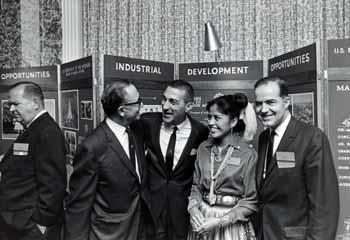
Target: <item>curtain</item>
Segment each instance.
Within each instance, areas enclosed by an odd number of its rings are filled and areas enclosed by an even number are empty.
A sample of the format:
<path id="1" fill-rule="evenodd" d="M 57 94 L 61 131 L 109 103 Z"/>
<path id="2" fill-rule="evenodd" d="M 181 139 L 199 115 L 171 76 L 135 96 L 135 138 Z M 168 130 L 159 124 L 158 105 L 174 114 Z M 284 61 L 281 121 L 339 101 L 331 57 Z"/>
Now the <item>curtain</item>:
<path id="1" fill-rule="evenodd" d="M 350 0 L 243 0 L 118 0 L 83 0 L 83 13 L 84 55 L 93 55 L 98 64 L 102 54 L 108 54 L 176 63 L 203 62 L 214 61 L 215 52 L 204 52 L 204 24 L 208 21 L 212 22 L 223 45 L 220 51 L 221 55 L 220 61 L 252 60 L 267 59 L 307 45 L 319 40 L 323 50 L 325 39 L 350 38 Z"/>

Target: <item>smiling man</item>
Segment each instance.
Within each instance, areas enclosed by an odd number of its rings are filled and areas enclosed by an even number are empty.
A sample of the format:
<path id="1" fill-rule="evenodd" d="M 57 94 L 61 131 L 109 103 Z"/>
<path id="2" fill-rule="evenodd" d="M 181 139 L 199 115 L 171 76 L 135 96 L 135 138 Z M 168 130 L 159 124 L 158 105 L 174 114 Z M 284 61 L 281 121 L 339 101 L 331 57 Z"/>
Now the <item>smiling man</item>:
<path id="1" fill-rule="evenodd" d="M 292 117 L 288 109 L 290 104 L 287 84 L 283 79 L 276 77 L 269 77 L 258 80 L 255 85 L 255 92 L 256 100 L 255 109 L 259 119 L 267 129 L 259 136 L 259 146 L 256 176 L 258 195 L 258 203 L 259 207 L 256 222 L 258 240 L 277 240 L 293 238 L 307 240 L 334 240 L 337 228 L 339 211 L 339 197 L 337 177 L 327 136 L 318 128 L 304 123 Z"/>
<path id="2" fill-rule="evenodd" d="M 188 114 L 193 105 L 194 92 L 192 86 L 186 82 L 179 79 L 168 84 L 163 94 L 162 105 L 162 113 L 146 113 L 141 116 L 146 131 L 148 152 L 146 158 L 148 162 L 150 188 L 152 199 L 152 210 L 156 218 L 156 229 L 155 236 L 151 236 L 150 239 L 159 239 L 179 240 L 186 239 L 188 231 L 189 224 L 189 216 L 187 212 L 188 198 L 191 188 L 194 169 L 194 163 L 198 146 L 203 141 L 208 137 L 208 129 L 201 123 L 191 118 Z"/>

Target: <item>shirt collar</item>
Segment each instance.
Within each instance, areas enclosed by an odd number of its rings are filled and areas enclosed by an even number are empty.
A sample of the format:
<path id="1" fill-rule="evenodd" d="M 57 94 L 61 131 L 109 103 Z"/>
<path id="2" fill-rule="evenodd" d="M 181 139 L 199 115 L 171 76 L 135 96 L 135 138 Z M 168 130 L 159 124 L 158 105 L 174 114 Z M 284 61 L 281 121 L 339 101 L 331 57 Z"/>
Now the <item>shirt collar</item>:
<path id="1" fill-rule="evenodd" d="M 186 129 L 191 128 L 191 123 L 188 117 L 186 115 L 186 119 L 181 123 L 177 125 L 176 126 L 179 132 L 180 131 L 183 129 Z M 171 129 L 175 126 L 172 125 L 170 128 L 166 126 L 164 122 L 162 122 L 162 128 L 169 130 L 173 130 Z"/>
<path id="2" fill-rule="evenodd" d="M 236 149 L 240 149 L 240 142 L 242 137 L 237 134 L 233 134 L 229 136 L 230 140 L 228 141 L 228 145 L 231 146 L 232 146 Z M 211 137 L 209 137 L 207 141 L 204 144 L 205 147 L 212 147 L 214 144 L 213 140 L 215 140 Z"/>
<path id="3" fill-rule="evenodd" d="M 126 127 L 123 126 L 115 122 L 111 119 L 107 117 L 106 119 L 106 123 L 118 136 L 122 136 L 125 133 Z"/>
<path id="4" fill-rule="evenodd" d="M 275 131 L 276 135 L 280 137 L 283 136 L 283 135 L 286 130 L 289 123 L 291 119 L 291 115 L 289 111 L 288 111 L 286 119 L 279 125 L 278 125 L 274 131 Z"/>
<path id="5" fill-rule="evenodd" d="M 38 118 L 42 115 L 48 111 L 45 110 L 43 110 L 39 112 L 31 121 L 31 122 L 26 125 L 27 128 Z"/>

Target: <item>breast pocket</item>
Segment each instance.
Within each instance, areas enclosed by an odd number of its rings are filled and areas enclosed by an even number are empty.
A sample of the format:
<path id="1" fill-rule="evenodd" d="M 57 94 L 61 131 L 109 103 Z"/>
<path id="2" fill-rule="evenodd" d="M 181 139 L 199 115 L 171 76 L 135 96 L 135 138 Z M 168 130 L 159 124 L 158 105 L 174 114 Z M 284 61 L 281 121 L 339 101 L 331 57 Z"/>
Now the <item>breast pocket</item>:
<path id="1" fill-rule="evenodd" d="M 11 171 L 15 171 L 17 175 L 24 176 L 33 174 L 34 170 L 34 165 L 32 160 L 29 156 L 21 155 L 12 155 L 8 161 L 7 170 Z"/>
<path id="2" fill-rule="evenodd" d="M 297 227 L 284 227 L 284 233 L 287 240 L 305 240 L 306 238 L 306 232 L 307 228 L 303 226 L 299 226 Z"/>

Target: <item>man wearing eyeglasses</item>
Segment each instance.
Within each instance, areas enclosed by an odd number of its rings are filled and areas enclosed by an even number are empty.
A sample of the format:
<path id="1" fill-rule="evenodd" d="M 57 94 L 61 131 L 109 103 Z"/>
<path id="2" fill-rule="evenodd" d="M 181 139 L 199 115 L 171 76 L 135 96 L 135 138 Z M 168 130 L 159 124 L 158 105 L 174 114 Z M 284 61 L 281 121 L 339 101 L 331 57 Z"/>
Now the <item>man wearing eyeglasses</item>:
<path id="1" fill-rule="evenodd" d="M 85 240 L 89 239 L 100 240 L 140 240 L 145 239 L 145 224 L 153 221 L 150 212 L 150 196 L 146 184 L 146 171 L 143 138 L 143 131 L 137 121 L 139 114 L 141 102 L 138 90 L 129 81 L 117 81 L 106 86 L 101 99 L 106 118 L 79 147 L 73 161 L 74 170 L 70 180 L 70 195 L 67 202 L 66 211 L 65 240 Z"/>
<path id="2" fill-rule="evenodd" d="M 147 160 L 149 172 L 150 191 L 151 193 L 153 214 L 156 219 L 156 225 L 155 234 L 149 239 L 156 240 L 183 240 L 187 239 L 188 227 L 190 226 L 189 217 L 187 210 L 188 198 L 191 188 L 194 169 L 194 163 L 196 156 L 198 145 L 208 137 L 208 128 L 199 122 L 191 118 L 188 112 L 192 109 L 194 96 L 194 92 L 192 86 L 187 82 L 181 80 L 177 80 L 169 83 L 163 94 L 162 105 L 162 113 L 146 113 L 141 116 L 141 120 L 145 125 L 145 129 L 147 137 Z"/>

